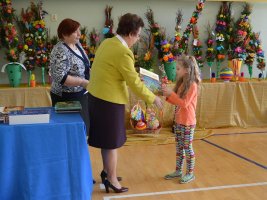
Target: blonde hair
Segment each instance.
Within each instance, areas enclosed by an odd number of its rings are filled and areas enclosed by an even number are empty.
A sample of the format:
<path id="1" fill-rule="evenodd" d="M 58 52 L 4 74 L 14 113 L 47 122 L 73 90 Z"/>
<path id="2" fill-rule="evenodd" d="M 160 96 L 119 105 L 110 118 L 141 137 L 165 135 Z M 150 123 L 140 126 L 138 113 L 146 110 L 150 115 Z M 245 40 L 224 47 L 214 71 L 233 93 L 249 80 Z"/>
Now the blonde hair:
<path id="1" fill-rule="evenodd" d="M 180 63 L 183 68 L 187 70 L 188 73 L 183 77 L 179 77 L 176 82 L 176 84 L 174 88 L 174 92 L 177 93 L 178 93 L 178 89 L 179 89 L 181 85 L 183 85 L 179 94 L 180 98 L 183 98 L 187 93 L 192 83 L 194 82 L 198 85 L 199 85 L 201 81 L 200 76 L 199 68 L 196 60 L 194 56 L 190 56 L 182 55 L 176 58 L 177 64 Z"/>

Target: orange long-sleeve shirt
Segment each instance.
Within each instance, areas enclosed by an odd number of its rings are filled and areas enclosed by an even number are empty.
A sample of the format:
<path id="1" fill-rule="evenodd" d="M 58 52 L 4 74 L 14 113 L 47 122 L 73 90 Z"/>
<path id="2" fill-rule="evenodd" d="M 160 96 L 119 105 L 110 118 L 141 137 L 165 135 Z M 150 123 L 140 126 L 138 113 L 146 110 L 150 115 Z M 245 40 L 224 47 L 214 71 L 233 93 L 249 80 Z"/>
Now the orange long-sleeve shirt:
<path id="1" fill-rule="evenodd" d="M 176 123 L 184 125 L 195 125 L 196 123 L 196 109 L 197 101 L 198 87 L 196 83 L 192 83 L 187 93 L 184 98 L 180 98 L 175 92 L 172 92 L 170 96 L 165 99 L 170 103 L 174 105 L 178 105 L 178 107 L 175 114 L 175 119 Z M 180 91 L 180 87 L 178 90 L 178 94 Z"/>

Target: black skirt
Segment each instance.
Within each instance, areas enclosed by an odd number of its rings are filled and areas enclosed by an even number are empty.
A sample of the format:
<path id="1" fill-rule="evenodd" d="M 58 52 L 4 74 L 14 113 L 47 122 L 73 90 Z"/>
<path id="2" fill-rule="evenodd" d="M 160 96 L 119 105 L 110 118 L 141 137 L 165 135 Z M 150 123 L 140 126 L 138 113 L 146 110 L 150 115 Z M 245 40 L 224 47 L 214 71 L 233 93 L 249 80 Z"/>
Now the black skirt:
<path id="1" fill-rule="evenodd" d="M 88 143 L 91 146 L 103 149 L 115 149 L 121 147 L 126 141 L 125 117 L 125 104 L 118 104 L 110 102 L 92 96 L 89 92 L 88 97 L 88 102 L 90 121 L 90 125 Z"/>

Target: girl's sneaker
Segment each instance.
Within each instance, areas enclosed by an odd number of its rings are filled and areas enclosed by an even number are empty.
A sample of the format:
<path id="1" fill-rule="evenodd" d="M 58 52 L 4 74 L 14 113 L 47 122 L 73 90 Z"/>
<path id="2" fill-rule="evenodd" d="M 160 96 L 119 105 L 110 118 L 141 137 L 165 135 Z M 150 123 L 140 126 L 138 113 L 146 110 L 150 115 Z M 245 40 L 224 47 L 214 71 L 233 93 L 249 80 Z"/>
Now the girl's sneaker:
<path id="1" fill-rule="evenodd" d="M 180 182 L 181 184 L 188 183 L 194 180 L 195 178 L 194 174 L 192 172 L 191 174 L 187 174 L 183 176 L 182 177 L 180 180 Z"/>
<path id="2" fill-rule="evenodd" d="M 166 180 L 170 180 L 175 178 L 179 178 L 182 177 L 182 172 L 175 171 L 175 172 L 165 175 L 164 177 Z"/>

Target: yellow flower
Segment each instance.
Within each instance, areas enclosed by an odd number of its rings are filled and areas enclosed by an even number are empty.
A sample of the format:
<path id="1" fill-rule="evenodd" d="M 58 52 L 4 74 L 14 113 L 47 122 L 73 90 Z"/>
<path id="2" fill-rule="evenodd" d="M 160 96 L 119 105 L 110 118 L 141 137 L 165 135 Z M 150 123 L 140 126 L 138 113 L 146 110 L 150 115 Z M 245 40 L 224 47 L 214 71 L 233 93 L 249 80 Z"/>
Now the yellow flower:
<path id="1" fill-rule="evenodd" d="M 149 51 L 145 54 L 144 59 L 146 61 L 147 61 L 151 59 L 151 53 Z"/>
<path id="2" fill-rule="evenodd" d="M 28 50 L 28 45 L 24 45 L 24 50 Z"/>

